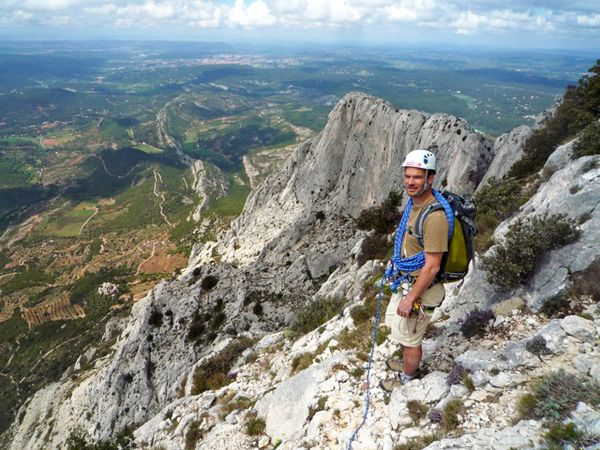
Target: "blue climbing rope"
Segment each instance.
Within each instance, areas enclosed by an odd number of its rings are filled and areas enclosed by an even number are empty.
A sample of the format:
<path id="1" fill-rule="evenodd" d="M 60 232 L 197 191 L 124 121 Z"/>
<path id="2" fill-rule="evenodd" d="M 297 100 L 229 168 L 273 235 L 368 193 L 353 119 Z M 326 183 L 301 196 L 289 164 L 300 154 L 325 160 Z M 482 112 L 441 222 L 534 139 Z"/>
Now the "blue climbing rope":
<path id="1" fill-rule="evenodd" d="M 404 279 L 411 273 L 421 269 L 425 263 L 425 253 L 422 251 L 412 256 L 403 258 L 401 252 L 403 240 L 406 230 L 408 221 L 413 205 L 413 200 L 411 197 L 408 202 L 396 232 L 394 248 L 394 252 L 384 276 L 389 281 L 392 292 L 396 292 Z M 448 241 L 452 237 L 454 229 L 454 213 L 452 208 L 444 197 L 437 190 L 431 190 L 434 196 L 444 209 L 448 223 Z"/>
<path id="2" fill-rule="evenodd" d="M 374 352 L 377 339 L 384 285 L 388 282 L 393 293 L 396 292 L 401 283 L 408 278 L 411 273 L 422 268 L 425 263 L 425 252 L 420 252 L 410 257 L 402 258 L 401 253 L 402 243 L 413 204 L 413 200 L 411 197 L 408 202 L 396 232 L 394 249 L 394 253 L 383 275 L 379 284 L 379 291 L 377 295 L 376 311 L 374 328 L 372 334 L 372 344 L 367 367 L 366 380 L 366 388 L 365 409 L 362 421 L 354 431 L 350 438 L 348 446 L 348 450 L 352 450 L 352 444 L 360 430 L 367 421 L 370 404 L 370 374 L 372 366 Z M 448 238 L 450 241 L 454 228 L 454 213 L 451 207 L 444 197 L 437 190 L 431 190 L 436 199 L 443 207 L 445 211 L 449 226 Z"/>
<path id="3" fill-rule="evenodd" d="M 380 314 L 384 283 L 386 278 L 382 277 L 379 286 L 379 292 L 377 296 L 375 324 L 372 335 L 372 344 L 367 368 L 366 381 L 366 393 L 365 410 L 363 418 L 359 426 L 356 428 L 351 437 L 348 446 L 348 450 L 352 450 L 352 444 L 356 436 L 362 427 L 366 422 L 368 415 L 370 403 L 370 374 L 378 332 L 378 326 L 380 318 Z"/>

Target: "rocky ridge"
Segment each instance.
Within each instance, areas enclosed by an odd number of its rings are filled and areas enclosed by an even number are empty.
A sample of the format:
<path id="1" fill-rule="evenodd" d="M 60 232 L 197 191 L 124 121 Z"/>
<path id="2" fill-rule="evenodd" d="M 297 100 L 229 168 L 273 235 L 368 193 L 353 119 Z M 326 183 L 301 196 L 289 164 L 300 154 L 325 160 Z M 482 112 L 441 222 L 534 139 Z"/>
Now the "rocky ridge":
<path id="1" fill-rule="evenodd" d="M 493 153 L 490 143 L 458 119 L 445 115 L 426 115 L 412 111 L 397 111 L 386 102 L 360 94 L 349 94 L 332 111 L 328 125 L 317 138 L 298 147 L 282 169 L 267 179 L 249 198 L 244 211 L 221 242 L 198 245 L 186 271 L 176 279 L 160 284 L 136 305 L 126 325 L 111 322 L 101 345 L 113 350 L 89 363 L 90 369 L 67 373 L 62 381 L 40 390 L 25 407 L 12 430 L 11 449 L 60 447 L 71 431 L 78 427 L 95 439 L 105 439 L 126 426 L 139 423 L 134 433 L 139 448 L 183 449 L 193 426 L 201 437 L 194 448 L 273 448 L 281 440 L 279 448 L 341 448 L 361 419 L 364 392 L 361 388 L 362 351 L 342 343 L 344 330 L 358 330 L 347 306 L 342 316 L 293 342 L 281 331 L 293 317 L 289 302 L 303 302 L 297 293 L 317 297 L 335 293 L 358 305 L 364 300 L 366 283 L 382 268 L 373 260 L 359 267 L 355 259 L 365 233 L 357 232 L 352 221 L 359 211 L 382 200 L 401 183 L 399 162 L 407 148 L 439 146 L 441 166 L 438 181 L 455 191 L 472 192 L 484 175 Z M 586 311 L 593 320 L 572 316 L 548 322 L 533 312 L 541 300 L 538 291 L 558 292 L 569 288 L 569 279 L 560 275 L 584 269 L 594 261 L 598 214 L 594 193 L 600 187 L 598 156 L 571 160 L 566 146 L 549 159 L 540 191 L 519 211 L 522 216 L 560 209 L 575 219 L 583 217 L 581 238 L 572 245 L 550 252 L 524 288 L 515 292 L 498 292 L 487 283 L 484 272 L 475 267 L 461 286 L 448 286 L 447 299 L 437 313 L 439 335 L 427 340 L 425 366 L 430 373 L 388 396 L 373 386 L 372 413 L 354 448 L 393 448 L 395 444 L 439 429 L 422 418 L 417 424 L 404 419 L 410 399 L 438 408 L 454 398 L 462 398 L 466 409 L 457 432 L 432 444 L 432 448 L 504 448 L 534 448 L 541 445 L 542 423 L 534 421 L 513 422 L 516 393 L 523 392 L 531 379 L 562 365 L 598 379 L 598 310 L 591 303 Z M 261 339 L 241 355 L 230 375 L 236 380 L 221 389 L 192 396 L 194 369 L 241 336 Z M 511 309 L 500 313 L 484 339 L 472 342 L 461 338 L 457 328 L 466 311 L 511 299 Z M 221 308 L 226 318 L 214 340 L 196 346 L 189 338 L 190 325 L 197 315 Z M 447 386 L 446 378 L 459 354 L 461 363 L 472 375 L 475 390 L 468 393 L 462 385 Z M 592 405 L 580 404 L 572 419 L 596 433 L 600 420 Z M 539 363 L 524 349 L 526 341 L 542 334 L 552 353 Z M 396 350 L 384 341 L 375 352 L 372 385 L 385 373 L 383 361 Z M 244 433 L 250 410 L 265 419 L 265 433 L 253 438 Z M 262 289 L 271 295 L 258 316 L 246 302 Z M 293 375 L 291 368 L 294 358 L 307 353 L 313 354 L 313 364 Z M 200 288 L 209 273 L 219 280 L 213 288 Z M 496 238 L 506 231 L 509 221 L 497 229 Z M 496 439 L 499 446 L 484 447 Z"/>

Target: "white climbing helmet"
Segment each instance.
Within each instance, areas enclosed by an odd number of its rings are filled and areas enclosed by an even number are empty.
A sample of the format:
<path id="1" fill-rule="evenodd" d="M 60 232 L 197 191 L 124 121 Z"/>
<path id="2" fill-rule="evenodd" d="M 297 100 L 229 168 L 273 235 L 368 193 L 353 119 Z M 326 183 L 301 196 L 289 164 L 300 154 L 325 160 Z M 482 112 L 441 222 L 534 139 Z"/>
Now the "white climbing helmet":
<path id="1" fill-rule="evenodd" d="M 413 167 L 422 169 L 427 170 L 436 170 L 436 158 L 434 154 L 430 151 L 421 149 L 417 149 L 412 151 L 407 154 L 403 163 L 401 167 Z"/>

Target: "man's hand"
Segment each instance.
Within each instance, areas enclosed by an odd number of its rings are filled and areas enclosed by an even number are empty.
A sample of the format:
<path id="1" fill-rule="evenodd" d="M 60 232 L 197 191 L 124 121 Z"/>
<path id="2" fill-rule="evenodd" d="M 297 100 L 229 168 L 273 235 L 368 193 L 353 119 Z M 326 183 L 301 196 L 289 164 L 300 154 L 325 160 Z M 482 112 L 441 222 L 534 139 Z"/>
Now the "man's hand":
<path id="1" fill-rule="evenodd" d="M 408 295 L 402 299 L 399 303 L 396 311 L 399 316 L 406 317 L 408 318 L 412 312 L 414 300 L 411 300 L 409 295 Z"/>
<path id="2" fill-rule="evenodd" d="M 439 270 L 443 254 L 444 253 L 433 253 L 425 252 L 425 264 L 421 270 L 415 282 L 406 296 L 402 299 L 397 308 L 397 315 L 408 318 L 412 310 L 414 301 L 421 297 L 425 291 L 429 288 Z"/>

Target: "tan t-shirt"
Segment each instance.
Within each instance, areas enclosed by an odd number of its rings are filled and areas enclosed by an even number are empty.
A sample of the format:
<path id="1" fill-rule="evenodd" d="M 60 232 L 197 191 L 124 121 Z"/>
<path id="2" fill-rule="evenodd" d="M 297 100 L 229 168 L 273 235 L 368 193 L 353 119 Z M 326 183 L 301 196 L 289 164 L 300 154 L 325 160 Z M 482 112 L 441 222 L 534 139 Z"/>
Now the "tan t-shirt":
<path id="1" fill-rule="evenodd" d="M 411 256 L 422 251 L 434 253 L 439 252 L 444 252 L 448 250 L 448 224 L 444 210 L 438 210 L 430 213 L 423 223 L 423 236 L 424 248 L 420 245 L 418 239 L 412 234 L 415 229 L 418 216 L 425 207 L 436 200 L 433 198 L 425 204 L 412 207 L 402 245 L 402 257 Z"/>

